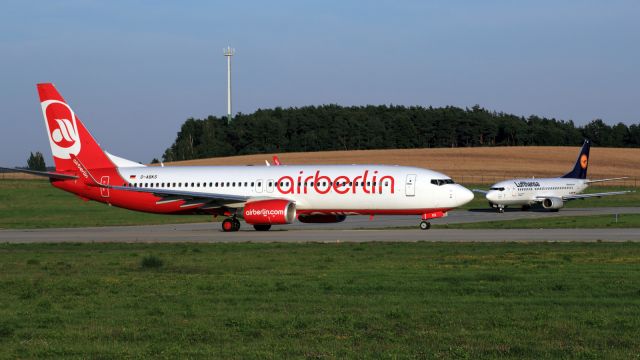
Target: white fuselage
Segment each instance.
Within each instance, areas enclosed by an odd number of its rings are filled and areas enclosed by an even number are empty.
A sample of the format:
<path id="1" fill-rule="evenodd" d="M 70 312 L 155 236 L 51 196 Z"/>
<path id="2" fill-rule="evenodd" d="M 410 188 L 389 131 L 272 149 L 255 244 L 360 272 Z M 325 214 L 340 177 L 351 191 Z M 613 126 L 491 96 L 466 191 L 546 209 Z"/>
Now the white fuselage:
<path id="1" fill-rule="evenodd" d="M 157 167 L 122 167 L 117 170 L 129 184 L 111 184 L 119 185 L 216 194 L 226 194 L 246 196 L 251 199 L 272 198 L 288 199 L 294 201 L 299 211 L 326 211 L 350 213 L 415 213 L 427 209 L 449 209 L 461 206 L 473 199 L 473 193 L 464 187 L 454 183 L 448 176 L 426 169 L 412 167 L 377 165 L 284 165 L 280 166 L 206 166 L 194 167 L 189 166 Z"/>
<path id="2" fill-rule="evenodd" d="M 519 205 L 531 205 L 539 202 L 543 198 L 563 198 L 563 196 L 575 195 L 583 192 L 588 186 L 587 182 L 583 179 L 565 178 L 531 178 L 527 179 L 513 179 L 500 182 L 492 185 L 486 196 L 487 200 L 496 205 L 504 206 Z"/>

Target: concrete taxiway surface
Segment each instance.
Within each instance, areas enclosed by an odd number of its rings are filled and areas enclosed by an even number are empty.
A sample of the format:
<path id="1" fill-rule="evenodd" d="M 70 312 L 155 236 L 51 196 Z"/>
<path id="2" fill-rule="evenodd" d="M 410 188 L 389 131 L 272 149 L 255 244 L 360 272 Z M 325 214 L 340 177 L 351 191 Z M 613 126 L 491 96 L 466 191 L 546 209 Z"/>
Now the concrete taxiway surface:
<path id="1" fill-rule="evenodd" d="M 542 209 L 535 209 L 531 211 L 522 211 L 519 209 L 505 209 L 505 213 L 498 214 L 496 210 L 488 208 L 484 209 L 462 210 L 451 211 L 447 217 L 431 220 L 431 224 L 447 224 L 526 219 L 580 216 L 605 215 L 626 214 L 640 214 L 640 207 L 610 207 L 588 208 L 575 208 L 563 209 L 558 212 L 552 212 Z M 273 229 L 292 229 L 296 228 L 305 229 L 376 229 L 395 227 L 417 227 L 420 221 L 419 216 L 375 216 L 373 220 L 369 220 L 369 216 L 349 216 L 343 223 L 329 224 L 303 224 L 298 222 L 288 225 L 278 226 L 274 226 Z"/>
<path id="2" fill-rule="evenodd" d="M 418 218 L 413 216 L 376 216 L 372 222 L 366 217 L 349 217 L 345 222 L 337 224 L 304 224 L 296 223 L 286 226 L 274 226 L 270 232 L 257 232 L 243 222 L 241 231 L 234 233 L 225 233 L 220 230 L 220 223 L 214 223 L 142 226 L 125 226 L 90 228 L 24 230 L 0 230 L 0 243 L 60 242 L 307 242 L 426 241 L 475 241 L 479 242 L 508 241 L 640 241 L 640 229 L 552 229 L 500 230 L 471 230 L 433 229 L 425 231 L 417 229 Z M 581 209 L 565 209 L 559 213 L 510 211 L 500 215 L 490 211 L 455 211 L 447 218 L 435 220 L 432 223 L 449 223 L 547 217 L 608 214 L 640 213 L 640 208 L 585 208 Z M 405 226 L 416 227 L 412 229 L 384 229 L 391 227 L 403 227 Z"/>

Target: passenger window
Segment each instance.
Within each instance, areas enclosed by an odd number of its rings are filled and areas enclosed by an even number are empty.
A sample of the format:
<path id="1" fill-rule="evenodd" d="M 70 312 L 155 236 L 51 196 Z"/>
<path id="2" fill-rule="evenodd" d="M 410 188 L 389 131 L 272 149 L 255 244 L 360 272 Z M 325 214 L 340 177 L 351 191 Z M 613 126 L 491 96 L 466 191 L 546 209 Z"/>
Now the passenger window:
<path id="1" fill-rule="evenodd" d="M 244 186 L 247 187 L 248 186 L 248 182 L 244 182 Z"/>
<path id="2" fill-rule="evenodd" d="M 251 187 L 254 187 L 255 186 L 254 182 L 251 182 Z"/>

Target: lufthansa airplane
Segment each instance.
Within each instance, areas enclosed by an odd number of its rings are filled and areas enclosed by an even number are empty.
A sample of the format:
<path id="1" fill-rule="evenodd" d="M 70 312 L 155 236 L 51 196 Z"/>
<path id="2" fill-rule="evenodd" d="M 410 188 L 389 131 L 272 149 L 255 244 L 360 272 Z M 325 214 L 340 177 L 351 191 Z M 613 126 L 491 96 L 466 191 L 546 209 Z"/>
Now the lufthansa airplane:
<path id="1" fill-rule="evenodd" d="M 148 167 L 110 154 L 102 150 L 84 125 L 51 83 L 37 85 L 55 166 L 55 172 L 20 171 L 47 177 L 53 186 L 77 195 L 82 198 L 132 210 L 163 214 L 208 214 L 227 217 L 221 224 L 223 231 L 237 231 L 240 227 L 239 217 L 259 231 L 269 230 L 272 224 L 291 224 L 295 219 L 304 223 L 322 223 L 341 222 L 349 215 L 421 215 L 420 229 L 430 228 L 428 220 L 445 216 L 449 210 L 464 205 L 473 199 L 473 193 L 444 174 L 416 167 L 376 165 L 291 165 L 265 166 L 178 166 Z"/>
<path id="2" fill-rule="evenodd" d="M 505 180 L 492 185 L 488 191 L 473 189 L 474 192 L 484 193 L 490 207 L 495 208 L 502 214 L 507 206 L 520 206 L 522 210 L 528 210 L 533 204 L 541 204 L 543 208 L 553 211 L 557 211 L 564 206 L 565 201 L 625 194 L 631 191 L 622 191 L 598 193 L 580 194 L 592 183 L 624 179 L 626 177 L 595 180 L 586 179 L 589 158 L 590 140 L 585 140 L 572 171 L 560 177 L 554 178 L 538 178 Z"/>

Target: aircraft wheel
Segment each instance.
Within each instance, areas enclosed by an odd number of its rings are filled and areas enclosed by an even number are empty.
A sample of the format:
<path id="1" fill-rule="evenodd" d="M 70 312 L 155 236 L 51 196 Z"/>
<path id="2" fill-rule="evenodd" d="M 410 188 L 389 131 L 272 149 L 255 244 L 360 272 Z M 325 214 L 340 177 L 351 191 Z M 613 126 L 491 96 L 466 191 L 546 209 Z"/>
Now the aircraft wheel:
<path id="1" fill-rule="evenodd" d="M 271 226 L 270 224 L 257 224 L 253 226 L 256 231 L 266 231 L 270 230 Z"/>
<path id="2" fill-rule="evenodd" d="M 431 225 L 430 222 L 426 221 L 421 221 L 419 226 L 421 230 L 426 230 L 430 229 Z"/>
<path id="3" fill-rule="evenodd" d="M 502 207 L 499 206 L 498 208 L 498 212 L 500 213 L 504 213 L 505 210 L 504 209 L 506 208 Z"/>
<path id="4" fill-rule="evenodd" d="M 238 219 L 234 217 L 232 220 L 233 222 L 234 227 L 233 231 L 237 231 L 239 230 L 241 225 L 239 220 Z"/>
<path id="5" fill-rule="evenodd" d="M 228 232 L 237 231 L 235 224 L 233 219 L 228 218 L 228 219 L 223 220 L 222 225 L 222 229 L 224 232 Z"/>

